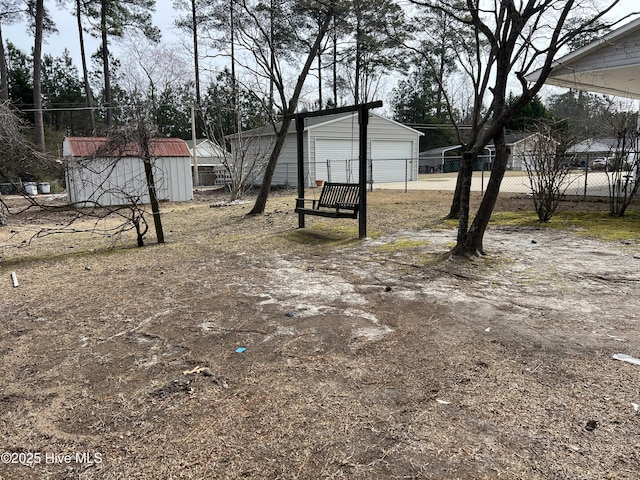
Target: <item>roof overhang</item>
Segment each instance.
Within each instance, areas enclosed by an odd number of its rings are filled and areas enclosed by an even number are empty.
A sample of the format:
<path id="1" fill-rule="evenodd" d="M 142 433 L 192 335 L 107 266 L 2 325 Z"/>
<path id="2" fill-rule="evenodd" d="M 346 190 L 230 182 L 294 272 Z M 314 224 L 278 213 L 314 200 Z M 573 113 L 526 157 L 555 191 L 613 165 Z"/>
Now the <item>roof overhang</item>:
<path id="1" fill-rule="evenodd" d="M 615 30 L 602 38 L 555 61 L 551 71 L 544 83 L 552 85 L 607 94 L 634 99 L 640 99 L 640 17 Z M 541 68 L 525 77 L 530 82 L 535 82 L 540 78 Z"/>

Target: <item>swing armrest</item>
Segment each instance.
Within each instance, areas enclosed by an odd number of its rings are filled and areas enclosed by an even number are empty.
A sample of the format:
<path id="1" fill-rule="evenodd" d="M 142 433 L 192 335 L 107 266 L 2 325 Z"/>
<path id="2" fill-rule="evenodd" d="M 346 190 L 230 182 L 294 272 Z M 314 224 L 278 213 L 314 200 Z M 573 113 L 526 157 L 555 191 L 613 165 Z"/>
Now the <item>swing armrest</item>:
<path id="1" fill-rule="evenodd" d="M 318 205 L 317 207 L 318 200 L 314 199 L 302 198 L 297 198 L 296 201 L 296 208 L 305 208 L 305 203 L 312 202 L 311 207 L 313 209 L 318 209 Z"/>

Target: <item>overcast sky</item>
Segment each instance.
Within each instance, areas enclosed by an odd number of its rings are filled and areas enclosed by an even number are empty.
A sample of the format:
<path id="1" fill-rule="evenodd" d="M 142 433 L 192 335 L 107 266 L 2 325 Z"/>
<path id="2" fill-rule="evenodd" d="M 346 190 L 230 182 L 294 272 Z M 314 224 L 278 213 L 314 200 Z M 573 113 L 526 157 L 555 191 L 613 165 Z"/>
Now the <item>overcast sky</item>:
<path id="1" fill-rule="evenodd" d="M 46 1 L 45 5 L 49 8 L 58 30 L 58 34 L 48 34 L 45 38 L 43 49 L 44 54 L 49 54 L 60 58 L 65 48 L 69 51 L 76 66 L 80 68 L 81 62 L 76 18 L 70 8 L 65 10 L 57 6 L 57 2 Z M 177 44 L 176 30 L 173 24 L 177 14 L 172 5 L 172 0 L 156 0 L 156 11 L 153 16 L 153 23 L 162 30 L 163 40 Z M 2 26 L 5 43 L 9 41 L 16 45 L 20 50 L 31 53 L 34 40 L 24 23 L 10 26 Z M 98 39 L 85 34 L 85 48 L 88 56 L 92 54 L 98 49 L 100 43 Z"/>
<path id="2" fill-rule="evenodd" d="M 65 48 L 69 50 L 75 65 L 79 68 L 81 64 L 80 60 L 76 20 L 70 10 L 63 10 L 56 6 L 57 2 L 47 1 L 48 7 L 52 9 L 52 15 L 57 26 L 59 33 L 52 35 L 48 35 L 43 46 L 43 52 L 57 57 L 61 56 Z M 178 33 L 173 25 L 174 20 L 177 14 L 172 5 L 172 0 L 157 0 L 157 7 L 154 16 L 154 24 L 159 27 L 162 32 L 164 42 L 175 44 L 179 43 Z M 31 52 L 33 45 L 33 39 L 23 24 L 8 26 L 3 25 L 3 34 L 5 42 L 10 41 L 24 52 Z M 622 0 L 612 15 L 611 19 L 627 19 L 632 12 L 640 10 L 640 5 L 637 0 Z M 86 50 L 88 55 L 94 53 L 99 46 L 99 40 L 85 34 Z M 112 50 L 117 57 L 117 47 L 112 46 Z M 184 38 L 185 34 L 183 32 L 179 34 Z"/>

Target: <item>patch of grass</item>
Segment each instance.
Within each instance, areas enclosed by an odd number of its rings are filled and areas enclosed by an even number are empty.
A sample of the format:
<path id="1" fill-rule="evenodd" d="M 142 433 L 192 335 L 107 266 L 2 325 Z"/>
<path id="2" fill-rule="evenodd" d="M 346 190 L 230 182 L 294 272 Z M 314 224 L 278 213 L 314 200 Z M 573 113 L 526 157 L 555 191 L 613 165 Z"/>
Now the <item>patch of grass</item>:
<path id="1" fill-rule="evenodd" d="M 386 253 L 394 253 L 421 247 L 428 245 L 430 242 L 426 240 L 416 240 L 402 239 L 374 247 L 374 251 Z"/>
<path id="2" fill-rule="evenodd" d="M 613 217 L 604 212 L 560 212 L 546 225 L 552 228 L 574 229 L 581 234 L 609 241 L 640 241 L 640 215 L 636 212 L 629 212 L 623 217 Z"/>
<path id="3" fill-rule="evenodd" d="M 552 218 L 550 222 L 542 223 L 538 221 L 536 213 L 531 211 L 521 211 L 519 212 L 498 212 L 493 215 L 491 223 L 495 225 L 514 226 L 535 226 L 575 231 L 580 234 L 608 241 L 640 241 L 640 214 L 636 212 L 629 212 L 623 217 L 612 217 L 606 212 L 582 211 L 560 211 Z"/>

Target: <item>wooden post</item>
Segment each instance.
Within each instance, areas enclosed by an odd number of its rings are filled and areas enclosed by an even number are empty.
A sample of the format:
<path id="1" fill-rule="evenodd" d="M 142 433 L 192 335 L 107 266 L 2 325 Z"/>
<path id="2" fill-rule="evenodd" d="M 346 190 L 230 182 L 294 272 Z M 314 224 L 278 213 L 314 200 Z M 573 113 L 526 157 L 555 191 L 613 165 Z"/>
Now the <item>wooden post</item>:
<path id="1" fill-rule="evenodd" d="M 298 180 L 298 199 L 304 199 L 305 182 L 304 167 L 304 116 L 297 114 L 295 116 L 295 123 L 297 135 L 297 164 L 298 170 L 297 174 Z M 304 213 L 298 213 L 298 228 L 305 228 L 305 217 Z"/>
<path id="2" fill-rule="evenodd" d="M 369 114 L 369 108 L 365 105 L 360 105 L 358 109 L 359 129 L 359 189 L 360 193 L 359 206 L 359 238 L 362 239 L 366 237 L 367 231 L 367 203 L 366 199 L 367 193 L 367 137 Z"/>

